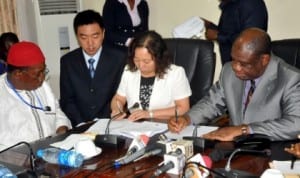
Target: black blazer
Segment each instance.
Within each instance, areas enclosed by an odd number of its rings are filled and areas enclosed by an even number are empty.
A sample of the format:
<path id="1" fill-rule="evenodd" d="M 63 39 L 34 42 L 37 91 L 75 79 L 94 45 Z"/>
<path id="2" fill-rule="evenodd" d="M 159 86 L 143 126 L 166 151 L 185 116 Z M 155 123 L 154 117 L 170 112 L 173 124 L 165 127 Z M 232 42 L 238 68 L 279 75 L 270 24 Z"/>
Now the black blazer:
<path id="1" fill-rule="evenodd" d="M 133 37 L 138 33 L 146 31 L 149 29 L 148 24 L 149 14 L 149 10 L 147 2 L 145 0 L 141 0 L 141 2 L 137 5 L 139 15 L 141 19 L 141 22 L 139 26 L 135 27 L 134 28 L 132 22 L 126 6 L 124 3 L 121 3 L 117 0 L 106 0 L 104 5 L 103 8 L 103 13 L 102 13 L 105 26 L 105 34 L 104 43 L 120 47 L 121 48 L 126 48 L 125 45 L 127 39 L 131 37 Z"/>
<path id="2" fill-rule="evenodd" d="M 71 120 L 73 127 L 80 123 L 90 121 L 96 118 L 105 118 L 110 117 L 110 102 L 117 89 L 125 65 L 124 54 L 119 51 L 103 46 L 99 61 L 95 70 L 95 74 L 93 80 L 91 77 L 83 55 L 82 49 L 80 48 L 74 50 L 65 55 L 61 58 L 60 75 L 60 106 L 67 116 Z"/>

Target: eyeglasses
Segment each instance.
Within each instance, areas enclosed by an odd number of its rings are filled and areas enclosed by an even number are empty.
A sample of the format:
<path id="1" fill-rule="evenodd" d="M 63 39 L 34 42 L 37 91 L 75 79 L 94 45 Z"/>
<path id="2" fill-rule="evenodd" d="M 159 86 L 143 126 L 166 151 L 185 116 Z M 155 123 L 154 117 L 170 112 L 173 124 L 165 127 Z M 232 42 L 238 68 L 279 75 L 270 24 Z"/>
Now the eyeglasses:
<path id="1" fill-rule="evenodd" d="M 29 74 L 27 75 L 34 79 L 39 79 L 43 77 L 45 77 L 46 80 L 48 80 L 49 69 L 47 67 L 42 70 L 37 71 L 33 69 L 26 69 L 22 71 L 26 73 Z M 30 71 L 34 71 L 35 72 L 30 72 Z"/>

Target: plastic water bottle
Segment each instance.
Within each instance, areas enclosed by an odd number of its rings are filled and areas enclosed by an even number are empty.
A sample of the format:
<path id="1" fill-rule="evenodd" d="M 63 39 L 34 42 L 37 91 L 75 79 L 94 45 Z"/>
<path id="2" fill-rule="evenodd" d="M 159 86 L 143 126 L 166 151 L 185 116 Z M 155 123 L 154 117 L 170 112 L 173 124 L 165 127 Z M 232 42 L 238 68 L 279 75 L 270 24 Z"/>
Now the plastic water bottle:
<path id="1" fill-rule="evenodd" d="M 17 176 L 12 173 L 8 168 L 3 165 L 0 165 L 0 177 L 3 178 L 17 178 Z"/>
<path id="2" fill-rule="evenodd" d="M 65 150 L 56 148 L 48 148 L 44 149 L 41 149 L 37 151 L 37 156 L 48 162 L 53 164 L 57 164 L 72 167 L 80 167 L 82 164 L 84 159 L 83 155 L 74 151 L 69 150 Z"/>

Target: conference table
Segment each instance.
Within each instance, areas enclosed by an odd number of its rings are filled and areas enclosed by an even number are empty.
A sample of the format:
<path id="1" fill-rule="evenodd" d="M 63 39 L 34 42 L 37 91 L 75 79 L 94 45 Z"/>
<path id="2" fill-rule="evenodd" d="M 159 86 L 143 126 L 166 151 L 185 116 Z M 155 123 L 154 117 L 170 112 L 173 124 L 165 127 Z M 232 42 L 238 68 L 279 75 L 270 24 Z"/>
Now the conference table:
<path id="1" fill-rule="evenodd" d="M 153 156 L 118 167 L 113 167 L 113 161 L 123 156 L 126 152 L 130 144 L 131 140 L 129 138 L 123 145 L 116 147 L 108 146 L 102 147 L 102 151 L 101 154 L 83 162 L 83 166 L 76 168 L 65 167 L 47 163 L 40 159 L 36 160 L 36 174 L 40 177 L 50 177 L 79 178 L 93 178 L 95 177 L 104 178 L 121 177 L 119 178 L 143 177 L 147 178 L 152 176 L 153 172 L 157 169 L 159 164 L 164 161 L 162 156 Z M 290 142 L 279 143 L 275 143 L 273 147 L 270 148 L 272 152 L 272 156 L 264 156 L 253 154 L 239 154 L 234 157 L 231 162 L 231 168 L 233 169 L 246 171 L 255 175 L 259 176 L 269 167 L 268 164 L 270 160 L 275 159 L 280 160 L 289 159 L 290 155 L 282 151 L 284 147 L 289 146 Z M 74 129 L 67 133 L 43 139 L 30 143 L 32 149 L 35 154 L 38 149 L 48 148 L 50 144 L 64 139 L 69 135 L 73 133 L 80 133 L 85 131 L 90 125 L 86 125 L 81 127 Z M 10 164 L 16 164 L 25 167 L 28 171 L 30 168 L 29 159 L 22 159 L 22 161 L 18 161 L 16 155 L 29 155 L 28 149 L 25 145 L 14 149 L 7 151 L 6 156 L 4 159 L 0 157 L 0 162 L 7 162 Z M 213 162 L 212 168 L 224 168 L 227 162 L 226 158 Z M 194 148 L 194 154 L 198 152 L 205 155 L 209 155 L 214 149 L 214 147 L 203 149 Z M 174 175 L 165 173 L 157 177 L 162 178 L 176 178 L 180 176 Z M 278 157 L 273 157 L 277 155 Z M 211 173 L 210 177 L 212 177 Z M 9 160 L 14 159 L 16 160 Z"/>

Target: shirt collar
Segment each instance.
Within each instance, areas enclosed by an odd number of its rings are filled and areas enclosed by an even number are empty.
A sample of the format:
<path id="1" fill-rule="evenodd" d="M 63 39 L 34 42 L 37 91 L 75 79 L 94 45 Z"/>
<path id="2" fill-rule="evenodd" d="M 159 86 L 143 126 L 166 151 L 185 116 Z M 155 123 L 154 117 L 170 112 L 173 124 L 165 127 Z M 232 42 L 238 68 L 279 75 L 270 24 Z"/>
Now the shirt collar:
<path id="1" fill-rule="evenodd" d="M 94 65 L 94 67 L 96 67 L 100 58 L 100 55 L 102 51 L 102 47 L 100 48 L 99 48 L 97 52 L 94 54 L 96 55 L 90 56 L 82 49 L 84 58 L 87 65 L 88 67 L 89 65 L 88 59 L 89 60 L 91 58 L 93 58 L 95 60 Z"/>

